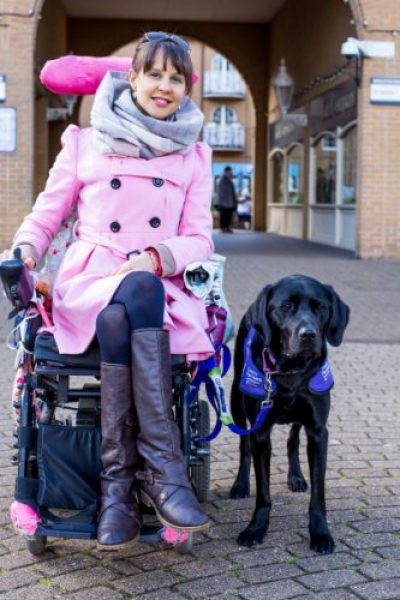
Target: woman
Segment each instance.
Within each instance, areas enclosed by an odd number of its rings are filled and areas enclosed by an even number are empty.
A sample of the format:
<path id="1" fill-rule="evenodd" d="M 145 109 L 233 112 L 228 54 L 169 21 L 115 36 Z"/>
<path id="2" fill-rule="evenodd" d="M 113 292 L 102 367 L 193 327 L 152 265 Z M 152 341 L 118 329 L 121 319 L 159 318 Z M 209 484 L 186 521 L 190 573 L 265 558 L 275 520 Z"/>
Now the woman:
<path id="1" fill-rule="evenodd" d="M 46 187 L 15 236 L 13 246 L 20 246 L 26 265 L 31 268 L 38 262 L 73 206 L 77 206 L 76 242 L 67 250 L 54 284 L 53 297 L 54 336 L 61 353 L 78 354 L 86 350 L 96 335 L 99 343 L 101 356 L 102 456 L 103 470 L 101 476 L 102 493 L 97 540 L 103 546 L 120 545 L 137 539 L 142 522 L 138 506 L 136 482 L 140 479 L 142 498 L 154 507 L 162 523 L 178 529 L 196 531 L 208 526 L 208 520 L 191 489 L 180 449 L 180 433 L 172 417 L 170 353 L 185 354 L 194 361 L 210 356 L 212 348 L 205 330 L 207 323 L 204 305 L 185 290 L 182 280 L 183 269 L 192 261 L 207 259 L 213 251 L 211 236 L 211 155 L 208 146 L 196 142 L 204 116 L 188 96 L 192 85 L 192 67 L 189 44 L 180 37 L 162 32 L 151 32 L 144 35 L 137 47 L 129 74 L 107 73 L 97 91 L 91 115 L 92 128 L 82 130 L 75 126 L 68 127 L 62 137 L 63 147 L 50 173 Z"/>

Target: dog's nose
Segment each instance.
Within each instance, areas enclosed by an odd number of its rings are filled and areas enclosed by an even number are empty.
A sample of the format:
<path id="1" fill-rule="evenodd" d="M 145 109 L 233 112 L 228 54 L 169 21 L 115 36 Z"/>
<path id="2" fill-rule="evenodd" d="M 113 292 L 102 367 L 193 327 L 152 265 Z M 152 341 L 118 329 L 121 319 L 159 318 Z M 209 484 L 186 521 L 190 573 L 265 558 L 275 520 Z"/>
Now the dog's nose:
<path id="1" fill-rule="evenodd" d="M 316 338 L 317 334 L 316 330 L 310 327 L 305 326 L 299 329 L 299 338 L 303 341 L 310 341 Z"/>

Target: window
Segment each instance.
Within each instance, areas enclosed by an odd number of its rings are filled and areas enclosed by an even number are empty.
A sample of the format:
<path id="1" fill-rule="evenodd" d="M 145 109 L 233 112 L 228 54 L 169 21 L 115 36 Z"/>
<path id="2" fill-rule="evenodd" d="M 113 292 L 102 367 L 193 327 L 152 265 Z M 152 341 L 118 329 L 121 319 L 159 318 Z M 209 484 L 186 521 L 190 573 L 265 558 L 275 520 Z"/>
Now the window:
<path id="1" fill-rule="evenodd" d="M 225 57 L 220 54 L 216 54 L 213 58 L 212 60 L 211 69 L 213 71 L 221 71 L 226 70 L 226 65 L 227 61 Z"/>
<path id="2" fill-rule="evenodd" d="M 354 204 L 356 201 L 356 188 L 357 166 L 357 138 L 356 127 L 352 127 L 347 133 L 343 139 L 343 172 L 342 195 L 342 204 Z"/>
<path id="3" fill-rule="evenodd" d="M 315 191 L 315 200 L 317 204 L 335 204 L 336 200 L 336 162 L 337 158 L 336 151 L 336 137 L 332 134 L 327 134 L 320 139 L 315 149 L 316 166 Z"/>
<path id="4" fill-rule="evenodd" d="M 212 71 L 236 71 L 236 70 L 233 64 L 227 60 L 224 56 L 220 54 L 216 54 L 212 59 L 211 68 Z"/>
<path id="5" fill-rule="evenodd" d="M 219 124 L 231 124 L 237 122 L 237 118 L 236 111 L 230 107 L 225 105 L 217 107 L 213 112 L 212 115 L 212 122 Z"/>
<path id="6" fill-rule="evenodd" d="M 289 204 L 302 204 L 304 200 L 304 186 L 303 163 L 304 151 L 303 146 L 298 144 L 291 149 L 287 156 L 287 200 Z"/>
<path id="7" fill-rule="evenodd" d="M 276 152 L 272 158 L 272 203 L 284 203 L 284 155 L 280 152 Z"/>

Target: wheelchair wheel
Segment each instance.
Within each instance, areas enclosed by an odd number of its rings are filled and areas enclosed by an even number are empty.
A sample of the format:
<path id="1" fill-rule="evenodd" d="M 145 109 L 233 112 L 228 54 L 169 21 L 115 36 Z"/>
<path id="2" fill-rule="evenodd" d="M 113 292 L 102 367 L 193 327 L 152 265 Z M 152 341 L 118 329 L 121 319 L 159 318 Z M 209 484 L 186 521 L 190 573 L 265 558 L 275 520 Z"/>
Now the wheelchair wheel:
<path id="1" fill-rule="evenodd" d="M 195 442 L 195 448 L 194 452 L 195 458 L 195 463 L 191 468 L 191 481 L 195 490 L 199 502 L 206 502 L 208 499 L 210 484 L 211 458 L 210 453 L 210 442 Z M 194 420 L 195 436 L 201 437 L 207 435 L 210 430 L 210 420 L 209 405 L 207 401 L 200 399 L 198 401 Z"/>
<path id="2" fill-rule="evenodd" d="M 43 554 L 46 550 L 47 542 L 47 537 L 40 535 L 32 535 L 34 536 L 26 537 L 25 539 L 28 551 L 35 556 L 39 556 Z"/>
<path id="3" fill-rule="evenodd" d="M 185 542 L 177 544 L 174 549 L 180 554 L 186 554 L 190 552 L 192 550 L 193 546 L 193 539 L 192 534 L 189 534 L 188 538 Z"/>

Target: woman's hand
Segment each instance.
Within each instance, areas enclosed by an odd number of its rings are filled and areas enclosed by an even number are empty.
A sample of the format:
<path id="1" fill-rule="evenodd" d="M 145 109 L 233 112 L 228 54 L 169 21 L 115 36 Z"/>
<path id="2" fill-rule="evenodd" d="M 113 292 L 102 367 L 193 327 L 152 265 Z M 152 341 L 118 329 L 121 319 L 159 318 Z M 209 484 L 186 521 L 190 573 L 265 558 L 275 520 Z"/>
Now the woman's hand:
<path id="1" fill-rule="evenodd" d="M 137 271 L 145 271 L 153 273 L 155 272 L 155 267 L 153 262 L 149 253 L 145 251 L 140 254 L 131 257 L 125 262 L 118 266 L 110 275 L 118 275 L 130 272 Z"/>
<path id="2" fill-rule="evenodd" d="M 19 247 L 21 251 L 21 258 L 28 269 L 34 269 L 36 265 L 35 259 L 33 258 L 34 250 L 32 246 L 28 244 L 21 244 L 17 247 Z M 8 249 L 0 253 L 0 262 L 7 260 L 13 259 L 14 258 L 13 254 L 13 250 Z"/>

